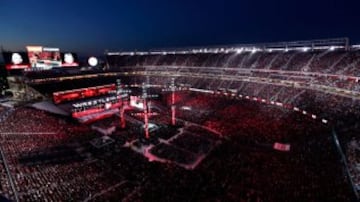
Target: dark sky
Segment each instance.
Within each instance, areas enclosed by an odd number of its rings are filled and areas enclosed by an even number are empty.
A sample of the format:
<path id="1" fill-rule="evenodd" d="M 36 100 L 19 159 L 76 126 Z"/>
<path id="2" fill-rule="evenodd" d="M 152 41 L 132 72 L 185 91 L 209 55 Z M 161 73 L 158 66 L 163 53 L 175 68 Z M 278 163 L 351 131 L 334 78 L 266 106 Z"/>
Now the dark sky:
<path id="1" fill-rule="evenodd" d="M 26 45 L 41 45 L 60 48 L 64 50 L 77 52 L 81 54 L 101 54 L 105 49 L 114 50 L 141 50 L 153 48 L 216 45 L 240 43 L 249 43 L 312 39 L 336 37 L 350 37 L 352 43 L 360 43 L 360 1 L 308 0 L 203 0 L 131 0 L 127 1 L 117 0 L 51 0 L 0 0 L 0 45 L 7 49 L 14 50 L 24 50 Z"/>

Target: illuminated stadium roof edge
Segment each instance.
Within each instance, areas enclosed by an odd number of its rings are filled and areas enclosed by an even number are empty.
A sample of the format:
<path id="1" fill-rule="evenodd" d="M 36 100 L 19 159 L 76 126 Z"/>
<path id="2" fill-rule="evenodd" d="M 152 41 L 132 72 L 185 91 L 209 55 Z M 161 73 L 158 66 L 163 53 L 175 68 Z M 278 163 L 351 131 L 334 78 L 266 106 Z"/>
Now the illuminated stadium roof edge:
<path id="1" fill-rule="evenodd" d="M 169 49 L 162 49 L 146 51 L 138 51 L 116 52 L 108 52 L 105 54 L 109 56 L 116 55 L 152 55 L 181 54 L 204 53 L 227 53 L 236 52 L 234 53 L 250 52 L 255 53 L 253 52 L 264 51 L 268 52 L 277 51 L 291 51 L 295 50 L 299 51 L 318 50 L 328 50 L 343 49 L 347 50 L 352 49 L 360 49 L 360 45 L 349 45 L 349 39 L 345 37 L 343 38 L 324 39 L 310 40 L 299 41 L 281 42 L 271 43 L 249 44 L 240 44 L 220 46 L 198 47 L 175 48 Z"/>

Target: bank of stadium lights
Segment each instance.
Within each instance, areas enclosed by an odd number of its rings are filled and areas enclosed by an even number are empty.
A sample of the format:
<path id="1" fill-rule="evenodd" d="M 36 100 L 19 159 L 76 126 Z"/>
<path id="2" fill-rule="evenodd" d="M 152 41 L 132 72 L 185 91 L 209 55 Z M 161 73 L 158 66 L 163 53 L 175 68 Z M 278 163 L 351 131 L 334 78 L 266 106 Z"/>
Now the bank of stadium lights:
<path id="1" fill-rule="evenodd" d="M 276 51 L 282 51 L 286 52 L 291 51 L 301 51 L 306 52 L 312 50 L 327 50 L 332 51 L 336 49 L 343 49 L 346 47 L 342 46 L 328 46 L 324 45 L 326 46 L 306 47 L 295 47 L 273 48 L 258 48 L 254 46 L 252 47 L 240 47 L 224 48 L 226 47 L 220 48 L 209 48 L 193 49 L 178 51 L 161 51 L 139 52 L 128 52 L 112 53 L 108 53 L 108 55 L 157 55 L 178 54 L 187 54 L 208 53 L 231 53 L 231 52 L 239 54 L 246 52 L 255 53 L 259 51 L 273 52 Z M 360 45 L 354 45 L 350 47 L 353 49 L 360 49 Z"/>
<path id="2" fill-rule="evenodd" d="M 304 47 L 303 50 L 305 52 L 309 51 L 310 48 L 308 47 Z"/>
<path id="3" fill-rule="evenodd" d="M 88 64 L 92 67 L 94 67 L 98 65 L 98 59 L 95 57 L 90 57 L 88 60 Z"/>
<path id="4" fill-rule="evenodd" d="M 18 53 L 13 53 L 11 59 L 12 63 L 16 65 L 18 65 L 22 63 L 23 61 L 22 56 Z"/>
<path id="5" fill-rule="evenodd" d="M 256 53 L 258 50 L 255 48 L 254 47 L 251 51 L 252 54 Z"/>
<path id="6" fill-rule="evenodd" d="M 241 54 L 243 52 L 243 48 L 238 48 L 237 50 L 236 48 L 236 53 Z"/>

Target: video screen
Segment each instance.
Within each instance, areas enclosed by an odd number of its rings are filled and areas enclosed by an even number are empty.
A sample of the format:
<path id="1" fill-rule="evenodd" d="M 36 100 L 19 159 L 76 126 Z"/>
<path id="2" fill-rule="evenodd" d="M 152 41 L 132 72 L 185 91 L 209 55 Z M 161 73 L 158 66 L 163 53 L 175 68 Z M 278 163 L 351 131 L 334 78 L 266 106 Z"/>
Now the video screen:
<path id="1" fill-rule="evenodd" d="M 5 64 L 7 70 L 19 69 L 23 69 L 30 68 L 30 65 L 28 55 L 25 53 L 27 52 L 3 52 L 3 56 Z"/>
<path id="2" fill-rule="evenodd" d="M 62 65 L 60 66 L 65 67 L 75 67 L 79 66 L 79 64 L 78 57 L 76 53 L 68 52 L 64 52 L 66 53 L 61 53 L 61 57 Z"/>
<path id="3" fill-rule="evenodd" d="M 61 62 L 60 49 L 58 48 L 51 48 L 39 46 L 27 46 L 28 55 L 30 62 L 32 68 L 43 69 L 50 69 L 53 67 L 59 67 L 61 66 Z"/>

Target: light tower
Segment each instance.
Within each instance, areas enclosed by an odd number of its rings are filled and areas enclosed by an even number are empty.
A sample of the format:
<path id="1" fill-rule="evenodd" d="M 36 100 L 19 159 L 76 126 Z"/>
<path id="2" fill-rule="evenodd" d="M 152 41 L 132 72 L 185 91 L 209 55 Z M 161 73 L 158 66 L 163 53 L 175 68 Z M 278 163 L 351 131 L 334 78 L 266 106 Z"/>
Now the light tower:
<path id="1" fill-rule="evenodd" d="M 176 92 L 182 90 L 178 88 L 177 88 L 175 84 L 175 78 L 172 78 L 171 81 L 171 83 L 169 87 L 162 90 L 164 92 L 171 92 L 171 123 L 172 125 L 176 125 L 176 111 L 175 98 L 175 94 Z"/>
<path id="2" fill-rule="evenodd" d="M 148 124 L 148 110 L 147 99 L 146 101 L 147 97 L 147 95 L 146 86 L 144 82 L 142 85 L 142 97 L 143 101 L 144 117 L 144 122 L 145 136 L 148 140 L 149 137 Z"/>
<path id="3" fill-rule="evenodd" d="M 126 126 L 125 115 L 126 102 L 124 101 L 128 100 L 129 96 L 129 93 L 132 91 L 123 88 L 122 84 L 120 79 L 117 79 L 116 82 L 117 87 L 116 88 L 116 95 L 119 100 L 119 103 L 121 103 L 120 108 L 120 126 L 123 130 Z"/>
<path id="4" fill-rule="evenodd" d="M 149 136 L 149 127 L 148 129 L 149 123 L 149 116 L 153 115 L 152 114 L 149 109 L 147 99 L 150 98 L 154 98 L 159 96 L 157 95 L 152 95 L 147 93 L 147 88 L 149 88 L 149 82 L 147 78 L 147 83 L 142 83 L 142 94 L 141 98 L 143 102 L 143 106 L 144 124 L 145 136 L 148 140 Z"/>

